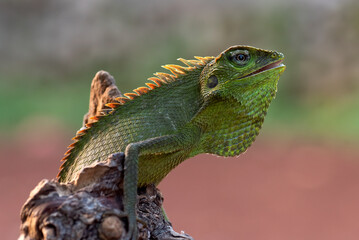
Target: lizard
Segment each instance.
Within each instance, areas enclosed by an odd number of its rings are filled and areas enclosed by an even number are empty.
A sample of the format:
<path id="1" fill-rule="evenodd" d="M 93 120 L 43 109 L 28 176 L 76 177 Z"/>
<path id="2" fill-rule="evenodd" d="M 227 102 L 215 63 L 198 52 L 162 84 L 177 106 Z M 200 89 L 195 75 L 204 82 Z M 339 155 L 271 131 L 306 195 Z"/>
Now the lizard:
<path id="1" fill-rule="evenodd" d="M 140 87 L 122 97 L 116 98 L 116 102 L 106 104 L 113 110 L 103 116 L 92 117 L 96 122 L 88 123 L 84 129 L 78 131 L 64 158 L 57 177 L 59 182 L 71 182 L 83 168 L 97 162 L 105 161 L 108 155 L 121 151 L 125 154 L 124 181 L 124 207 L 128 220 L 128 228 L 126 239 L 136 240 L 138 235 L 135 205 L 136 205 L 137 188 L 151 184 L 158 184 L 172 169 L 185 160 L 198 154 L 207 153 L 227 157 L 240 155 L 253 143 L 261 128 L 269 106 L 277 91 L 277 86 L 279 78 L 286 68 L 283 63 L 284 57 L 283 53 L 242 45 L 237 45 L 229 48 L 222 52 L 216 57 L 197 57 L 193 60 L 179 59 L 185 66 L 175 65 L 167 65 L 161 66 L 171 73 L 156 72 L 154 77 L 149 78 L 150 83 L 146 83 L 147 87 Z"/>

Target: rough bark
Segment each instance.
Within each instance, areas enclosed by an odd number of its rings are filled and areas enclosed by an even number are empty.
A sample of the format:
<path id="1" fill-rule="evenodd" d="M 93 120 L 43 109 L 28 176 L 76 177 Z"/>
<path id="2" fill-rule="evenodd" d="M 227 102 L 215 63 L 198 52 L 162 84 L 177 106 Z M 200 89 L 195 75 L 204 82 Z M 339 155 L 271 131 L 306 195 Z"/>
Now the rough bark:
<path id="1" fill-rule="evenodd" d="M 115 153 L 110 155 L 106 163 L 96 163 L 83 169 L 74 181 L 70 183 L 60 183 L 55 180 L 42 180 L 35 188 L 22 208 L 21 213 L 20 239 L 32 240 L 45 239 L 49 240 L 56 239 L 66 240 L 79 239 L 101 239 L 106 240 L 121 239 L 126 235 L 127 223 L 127 218 L 123 210 L 123 177 L 124 153 Z M 184 233 L 179 234 L 173 231 L 170 223 L 163 214 L 162 208 L 163 197 L 157 188 L 153 184 L 138 190 L 138 199 L 137 207 L 139 239 L 175 240 L 191 240 L 190 236 Z M 91 117 L 109 109 L 104 104 L 114 102 L 116 97 L 122 96 L 115 84 L 113 77 L 104 71 L 100 71 L 96 75 L 91 84 L 89 111 L 84 118 L 84 124 L 91 122 Z"/>

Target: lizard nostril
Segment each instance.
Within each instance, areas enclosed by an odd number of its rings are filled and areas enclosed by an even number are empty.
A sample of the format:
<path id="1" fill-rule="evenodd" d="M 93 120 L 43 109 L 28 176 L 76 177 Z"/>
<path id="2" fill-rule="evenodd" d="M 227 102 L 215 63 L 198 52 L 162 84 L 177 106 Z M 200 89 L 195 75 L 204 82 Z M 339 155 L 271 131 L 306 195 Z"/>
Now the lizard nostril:
<path id="1" fill-rule="evenodd" d="M 282 58 L 285 56 L 283 54 L 279 52 L 273 51 L 271 54 L 271 58 L 278 59 L 278 58 Z"/>

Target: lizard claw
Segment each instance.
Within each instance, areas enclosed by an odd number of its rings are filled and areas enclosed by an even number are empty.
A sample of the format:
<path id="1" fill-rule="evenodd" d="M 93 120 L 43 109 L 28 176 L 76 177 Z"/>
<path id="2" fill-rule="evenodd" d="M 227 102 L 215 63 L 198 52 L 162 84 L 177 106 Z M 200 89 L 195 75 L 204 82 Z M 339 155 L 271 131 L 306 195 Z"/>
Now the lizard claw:
<path id="1" fill-rule="evenodd" d="M 129 225 L 129 228 L 127 233 L 124 239 L 127 240 L 137 240 L 138 238 L 138 233 L 137 226 L 133 226 Z"/>
<path id="2" fill-rule="evenodd" d="M 129 218 L 128 221 L 129 219 L 128 227 L 128 231 L 124 239 L 127 240 L 137 240 L 138 238 L 138 231 L 136 217 L 135 219 Z"/>

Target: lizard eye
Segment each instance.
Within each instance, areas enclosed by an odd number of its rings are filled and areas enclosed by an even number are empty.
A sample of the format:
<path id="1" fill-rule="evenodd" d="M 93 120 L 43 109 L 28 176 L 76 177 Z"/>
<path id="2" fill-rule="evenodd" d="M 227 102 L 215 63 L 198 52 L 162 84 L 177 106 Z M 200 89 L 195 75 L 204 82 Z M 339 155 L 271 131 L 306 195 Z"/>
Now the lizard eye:
<path id="1" fill-rule="evenodd" d="M 248 51 L 246 50 L 237 50 L 231 54 L 231 60 L 237 64 L 242 66 L 247 64 L 250 59 L 250 55 Z"/>
<path id="2" fill-rule="evenodd" d="M 218 78 L 214 75 L 213 75 L 209 77 L 207 82 L 207 86 L 210 88 L 213 88 L 217 86 L 218 84 Z"/>
<path id="3" fill-rule="evenodd" d="M 236 61 L 239 62 L 245 62 L 247 60 L 248 56 L 249 55 L 242 54 L 238 54 L 234 57 L 236 57 Z"/>

